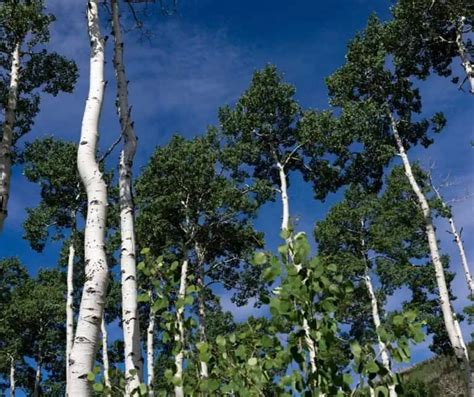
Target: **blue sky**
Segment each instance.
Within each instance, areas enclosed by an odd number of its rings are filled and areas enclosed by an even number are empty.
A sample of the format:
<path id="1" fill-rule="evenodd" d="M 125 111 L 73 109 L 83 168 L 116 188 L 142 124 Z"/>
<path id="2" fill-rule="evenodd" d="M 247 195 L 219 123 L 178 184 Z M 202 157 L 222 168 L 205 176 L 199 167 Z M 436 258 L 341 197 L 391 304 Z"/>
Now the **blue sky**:
<path id="1" fill-rule="evenodd" d="M 382 18 L 388 18 L 389 1 L 349 0 L 322 1 L 306 0 L 265 0 L 255 1 L 180 0 L 179 14 L 171 17 L 160 16 L 158 7 L 149 6 L 150 17 L 146 26 L 153 33 L 149 40 L 143 40 L 134 32 L 127 34 L 125 48 L 130 97 L 136 129 L 140 139 L 135 170 L 145 164 L 155 146 L 165 144 L 175 131 L 187 137 L 202 133 L 207 125 L 216 123 L 217 110 L 220 105 L 233 103 L 248 85 L 253 71 L 271 63 L 276 65 L 288 81 L 296 86 L 298 99 L 303 106 L 322 109 L 327 107 L 327 93 L 323 79 L 343 63 L 347 41 L 365 26 L 369 14 L 374 11 Z M 427 166 L 431 160 L 436 161 L 435 177 L 439 181 L 448 174 L 457 184 L 445 192 L 450 199 L 464 196 L 474 185 L 474 152 L 469 143 L 474 137 L 473 131 L 474 97 L 460 91 L 446 79 L 434 77 L 421 84 L 426 113 L 444 111 L 449 125 L 428 150 L 416 148 L 409 155 Z M 51 48 L 74 59 L 79 65 L 80 77 L 74 94 L 43 98 L 41 110 L 33 129 L 23 142 L 51 134 L 70 141 L 79 141 L 81 121 L 88 85 L 88 62 L 89 46 L 85 22 L 85 1 L 69 0 L 49 0 L 48 7 L 58 18 L 52 29 Z M 34 253 L 22 239 L 22 222 L 25 217 L 25 208 L 36 205 L 39 199 L 39 190 L 23 178 L 21 168 L 16 167 L 13 174 L 9 216 L 0 239 L 0 257 L 19 255 L 33 275 L 41 267 L 52 266 L 57 263 L 59 244 L 50 244 L 43 254 Z M 323 217 L 338 195 L 330 197 L 324 204 L 313 200 L 311 190 L 298 176 L 292 176 L 290 191 L 291 214 L 299 219 L 297 228 L 311 234 L 314 223 Z M 108 46 L 107 90 L 100 131 L 100 148 L 105 151 L 120 133 L 114 107 L 115 95 L 110 40 Z M 453 204 L 455 218 L 463 228 L 468 258 L 474 258 L 474 213 L 471 198 Z M 257 227 L 265 232 L 269 246 L 274 247 L 278 241 L 280 203 L 276 202 L 264 206 L 256 223 Z M 453 269 L 460 270 L 457 252 L 450 236 L 444 233 L 448 224 L 438 225 L 444 251 L 451 254 Z M 467 289 L 461 271 L 454 281 L 455 294 L 460 296 L 455 307 L 460 310 L 466 302 Z M 222 299 L 227 308 L 231 308 L 238 319 L 244 319 L 253 309 L 249 307 L 235 309 L 226 294 Z M 415 359 L 426 357 L 427 353 L 422 345 L 416 348 Z M 117 164 L 117 152 L 110 160 L 110 165 Z M 110 31 L 104 18 L 104 35 Z M 393 305 L 403 297 L 398 295 Z"/>

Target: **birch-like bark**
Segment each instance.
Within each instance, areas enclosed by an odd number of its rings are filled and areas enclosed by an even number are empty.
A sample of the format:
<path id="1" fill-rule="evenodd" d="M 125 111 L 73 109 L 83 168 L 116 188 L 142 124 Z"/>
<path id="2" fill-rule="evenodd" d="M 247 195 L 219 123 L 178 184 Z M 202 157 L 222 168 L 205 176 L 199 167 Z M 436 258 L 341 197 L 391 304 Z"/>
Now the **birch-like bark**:
<path id="1" fill-rule="evenodd" d="M 469 360 L 469 355 L 457 320 L 453 312 L 445 277 L 444 270 L 439 251 L 438 244 L 430 207 L 428 201 L 415 178 L 412 169 L 411 164 L 407 155 L 401 138 L 398 131 L 398 126 L 396 121 L 391 113 L 389 113 L 392 130 L 396 143 L 398 151 L 403 163 L 405 173 L 412 189 L 416 196 L 424 218 L 431 259 L 434 267 L 436 280 L 439 292 L 439 300 L 447 333 L 457 359 L 461 360 L 467 373 L 469 373 L 468 380 L 470 397 L 474 397 L 474 388 L 472 384 L 471 366 Z"/>
<path id="2" fill-rule="evenodd" d="M 149 317 L 149 321 L 147 329 L 147 377 L 148 397 L 154 397 L 153 381 L 154 383 L 154 342 L 155 320 L 155 313 L 150 306 Z"/>
<path id="3" fill-rule="evenodd" d="M 78 149 L 78 170 L 87 194 L 88 205 L 85 232 L 84 248 L 86 281 L 84 285 L 75 337 L 70 356 L 70 385 L 69 389 L 70 396 L 87 397 L 91 393 L 87 375 L 93 368 L 98 342 L 108 280 L 108 269 L 106 260 L 105 245 L 106 216 L 107 204 L 107 189 L 96 158 L 99 122 L 103 99 L 105 85 L 104 76 L 104 40 L 101 36 L 99 21 L 99 0 L 89 0 L 87 10 L 88 31 L 91 45 L 90 68 L 90 85 L 83 118 L 80 143 Z"/>
<path id="4" fill-rule="evenodd" d="M 41 362 L 37 364 L 35 375 L 35 380 L 34 384 L 33 397 L 38 397 L 39 395 L 39 391 L 41 380 L 41 373 L 42 367 Z"/>
<path id="5" fill-rule="evenodd" d="M 183 367 L 185 344 L 184 315 L 184 304 L 176 310 L 176 318 L 177 332 L 175 336 L 175 341 L 180 345 L 180 349 L 175 358 L 175 369 L 176 367 L 175 377 L 179 380 L 179 384 L 175 386 L 175 397 L 184 397 L 183 376 Z M 186 296 L 188 265 L 188 260 L 186 257 L 182 262 L 179 290 L 177 298 L 180 300 L 184 300 Z"/>
<path id="6" fill-rule="evenodd" d="M 141 355 L 139 323 L 137 301 L 136 260 L 136 251 L 134 221 L 134 208 L 132 196 L 132 167 L 137 145 L 137 139 L 130 116 L 130 111 L 128 100 L 127 80 L 125 73 L 123 55 L 123 42 L 120 22 L 119 5 L 117 0 L 111 0 L 112 16 L 112 27 L 114 39 L 114 56 L 113 63 L 115 71 L 117 84 L 117 108 L 124 144 L 120 157 L 119 170 L 119 187 L 121 230 L 121 277 L 122 299 L 122 318 L 124 341 L 125 373 L 126 385 L 126 396 L 130 396 L 133 390 L 138 388 L 143 378 L 143 363 Z"/>
<path id="7" fill-rule="evenodd" d="M 463 16 L 459 18 L 458 26 L 456 28 L 456 43 L 461 61 L 461 64 L 464 70 L 466 75 L 466 79 L 467 79 L 470 85 L 470 90 L 473 95 L 474 93 L 474 66 L 473 62 L 471 62 L 469 53 L 467 49 L 463 40 L 463 30 L 465 25 L 466 17 Z"/>
<path id="8" fill-rule="evenodd" d="M 108 334 L 106 326 L 105 317 L 105 312 L 101 321 L 102 348 L 103 373 L 104 379 L 104 383 L 106 387 L 111 388 L 110 375 L 110 367 L 108 355 Z"/>
<path id="9" fill-rule="evenodd" d="M 379 312 L 377 299 L 374 291 L 372 281 L 368 270 L 367 268 L 364 276 L 364 280 L 369 296 L 371 307 L 372 315 L 375 331 L 381 326 L 381 322 Z M 385 343 L 381 339 L 377 333 L 377 338 L 382 364 L 389 374 L 392 374 L 390 359 L 387 347 Z M 389 391 L 389 397 L 397 397 L 397 393 L 395 390 L 395 385 L 393 384 L 388 385 Z"/>
<path id="10" fill-rule="evenodd" d="M 15 122 L 16 113 L 19 91 L 20 67 L 20 42 L 17 42 L 12 53 L 12 61 L 10 73 L 10 84 L 8 92 L 8 99 L 5 111 L 5 118 L 3 126 L 3 135 L 0 144 L 0 232 L 3 228 L 4 222 L 8 213 L 8 202 L 10 190 L 11 168 L 11 154 L 13 142 L 13 130 Z"/>
<path id="11" fill-rule="evenodd" d="M 392 375 L 391 365 L 389 352 L 385 343 L 381 339 L 377 331 L 381 324 L 381 322 L 378 305 L 377 298 L 375 294 L 372 281 L 369 272 L 367 252 L 365 242 L 365 238 L 361 238 L 362 252 L 366 265 L 364 277 L 364 282 L 366 286 L 370 301 L 373 322 L 375 331 L 376 331 L 378 344 L 382 363 L 387 372 Z M 397 397 L 397 394 L 394 383 L 388 386 L 390 397 Z M 365 223 L 364 219 L 361 219 L 361 226 L 363 231 L 365 227 Z"/>
<path id="12" fill-rule="evenodd" d="M 430 182 L 433 189 L 441 204 L 444 209 L 449 209 L 451 214 L 448 220 L 453 237 L 456 244 L 458 248 L 465 277 L 470 293 L 470 295 L 474 297 L 474 281 L 471 274 L 465 251 L 463 242 L 460 234 L 457 229 L 456 225 L 453 218 L 451 209 L 448 208 L 448 206 L 441 195 L 438 189 L 434 185 L 430 177 Z"/>
<path id="13" fill-rule="evenodd" d="M 204 343 L 207 342 L 206 329 L 206 315 L 204 297 L 205 290 L 204 279 L 204 256 L 199 244 L 195 243 L 195 248 L 197 260 L 197 270 L 198 274 L 196 280 L 197 287 L 199 288 L 198 295 L 198 329 L 200 342 Z M 202 380 L 208 378 L 208 367 L 206 362 L 200 360 L 200 374 Z"/>
<path id="14" fill-rule="evenodd" d="M 287 184 L 287 176 L 283 165 L 278 162 L 277 165 L 279 172 L 280 184 L 280 188 L 282 204 L 282 222 L 281 227 L 282 231 L 287 231 L 289 228 L 289 204 Z M 305 317 L 303 320 L 302 328 L 304 332 L 304 337 L 306 345 L 308 350 L 311 373 L 316 373 L 317 369 L 316 362 L 316 348 L 313 340 L 310 335 L 310 328 L 308 322 Z M 286 241 L 291 245 L 291 237 Z"/>
<path id="15" fill-rule="evenodd" d="M 69 360 L 73 343 L 74 333 L 74 309 L 73 305 L 74 299 L 74 285 L 73 281 L 74 275 L 74 267 L 75 249 L 74 245 L 75 229 L 74 225 L 71 234 L 71 239 L 68 250 L 67 284 L 66 313 L 66 389 L 69 384 Z M 68 389 L 65 395 L 69 395 Z M 75 213 L 73 222 L 75 223 Z"/>
<path id="16" fill-rule="evenodd" d="M 15 397 L 16 390 L 15 375 L 15 360 L 12 355 L 11 357 L 10 355 L 10 397 Z"/>

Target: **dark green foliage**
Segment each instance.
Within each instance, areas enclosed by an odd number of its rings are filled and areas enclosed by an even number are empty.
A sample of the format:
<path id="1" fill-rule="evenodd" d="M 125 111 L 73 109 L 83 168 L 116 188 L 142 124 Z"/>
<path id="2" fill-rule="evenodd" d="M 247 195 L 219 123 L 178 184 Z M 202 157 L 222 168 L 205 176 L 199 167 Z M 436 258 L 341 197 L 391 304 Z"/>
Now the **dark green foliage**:
<path id="1" fill-rule="evenodd" d="M 2 378 L 8 379 L 10 357 L 14 357 L 17 365 L 18 381 L 18 386 L 32 393 L 35 367 L 39 364 L 47 374 L 46 390 L 57 389 L 62 389 L 65 378 L 65 289 L 65 276 L 57 270 L 41 270 L 35 279 L 26 276 L 26 272 L 17 261 L 11 260 L 2 261 L 2 269 L 5 265 L 10 267 L 9 274 L 13 271 L 19 272 L 18 276 L 14 282 L 6 281 L 5 288 L 11 290 L 1 303 L 2 319 L 0 326 L 0 368 Z M 34 361 L 33 367 L 25 360 L 27 356 Z"/>
<path id="2" fill-rule="evenodd" d="M 469 34 L 472 30 L 474 13 L 474 4 L 469 0 L 444 0 L 440 1 L 424 0 L 397 0 L 391 10 L 394 19 L 388 23 L 387 46 L 395 56 L 395 62 L 405 75 L 414 75 L 420 78 L 425 78 L 433 71 L 442 76 L 450 76 L 453 71 L 453 66 L 459 56 L 459 48 L 456 41 L 456 35 L 461 32 L 463 44 L 472 60 L 473 48 L 472 42 L 469 38 Z M 454 77 L 453 82 L 457 83 L 460 77 Z M 460 19 L 464 17 L 464 22 Z"/>
<path id="3" fill-rule="evenodd" d="M 28 215 L 24 223 L 25 237 L 30 243 L 33 248 L 41 253 L 51 233 L 53 240 L 65 239 L 64 230 L 72 230 L 75 234 L 77 216 L 85 217 L 87 209 L 87 200 L 77 171 L 76 160 L 77 146 L 72 143 L 56 140 L 50 136 L 26 145 L 22 158 L 24 165 L 24 173 L 28 180 L 39 185 L 41 190 L 41 203 L 35 208 L 27 209 Z"/>
<path id="4" fill-rule="evenodd" d="M 300 153 L 296 151 L 298 143 L 296 131 L 296 124 L 300 116 L 301 110 L 299 105 L 294 98 L 295 88 L 291 85 L 285 82 L 274 66 L 269 66 L 254 73 L 250 86 L 239 99 L 234 107 L 226 106 L 219 109 L 219 119 L 222 131 L 225 138 L 224 161 L 233 171 L 233 176 L 238 180 L 246 182 L 250 179 L 254 181 L 252 188 L 261 202 L 274 198 L 275 192 L 280 186 L 278 163 L 284 165 L 287 173 L 299 167 L 301 163 Z"/>
<path id="5" fill-rule="evenodd" d="M 217 138 L 214 132 L 210 131 L 207 135 L 188 141 L 176 135 L 167 146 L 157 150 L 137 182 L 137 205 L 139 213 L 137 220 L 137 233 L 141 245 L 149 247 L 154 255 L 170 254 L 179 259 L 188 255 L 194 264 L 191 271 L 196 277 L 200 269 L 204 272 L 203 276 L 211 281 L 223 284 L 226 289 L 235 288 L 238 292 L 235 299 L 243 304 L 252 295 L 260 293 L 260 286 L 256 283 L 259 275 L 245 260 L 256 248 L 262 246 L 262 235 L 254 230 L 250 222 L 255 212 L 257 204 L 249 198 L 246 190 L 242 189 L 231 179 L 227 178 L 221 164 L 221 155 Z M 252 276 L 239 272 L 242 268 L 249 272 Z"/>
<path id="6" fill-rule="evenodd" d="M 51 14 L 46 14 L 43 0 L 26 1 L 22 0 L 5 0 L 0 6 L 0 49 L 2 54 L 0 58 L 0 94 L 0 107 L 4 109 L 8 98 L 6 94 L 9 85 L 8 76 L 11 65 L 11 54 L 16 44 L 21 43 L 21 75 L 19 89 L 19 96 L 14 129 L 13 143 L 29 131 L 39 110 L 40 98 L 40 92 L 56 95 L 61 92 L 72 92 L 78 76 L 78 72 L 75 63 L 54 52 L 49 52 L 42 47 L 50 40 L 49 26 L 56 18 Z"/>
<path id="7" fill-rule="evenodd" d="M 439 132 L 446 122 L 441 114 L 435 114 L 431 120 L 420 119 L 418 115 L 422 111 L 421 98 L 418 90 L 409 79 L 409 75 L 405 75 L 391 64 L 388 51 L 384 43 L 387 28 L 374 16 L 370 16 L 366 30 L 355 37 L 349 44 L 346 63 L 327 79 L 331 106 L 340 109 L 332 139 L 337 149 L 338 163 L 344 172 L 346 180 L 352 182 L 360 182 L 369 187 L 380 188 L 384 169 L 398 152 L 392 132 L 392 117 L 397 123 L 399 135 L 406 150 L 415 145 L 420 144 L 426 147 L 433 143 L 429 133 L 431 128 L 434 132 Z"/>

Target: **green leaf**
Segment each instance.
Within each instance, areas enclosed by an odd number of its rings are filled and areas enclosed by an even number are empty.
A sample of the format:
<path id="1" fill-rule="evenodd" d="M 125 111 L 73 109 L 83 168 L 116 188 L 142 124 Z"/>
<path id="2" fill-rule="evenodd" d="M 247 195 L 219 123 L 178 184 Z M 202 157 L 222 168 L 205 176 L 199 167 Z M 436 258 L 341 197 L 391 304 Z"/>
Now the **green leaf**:
<path id="1" fill-rule="evenodd" d="M 255 254 L 253 260 L 253 264 L 258 265 L 262 265 L 266 263 L 267 261 L 267 257 L 266 253 L 263 252 L 259 252 Z"/>
<path id="2" fill-rule="evenodd" d="M 102 392 L 104 389 L 104 385 L 101 383 L 94 383 L 93 386 L 93 390 L 97 392 Z"/>
<path id="3" fill-rule="evenodd" d="M 150 301 L 150 297 L 148 293 L 142 293 L 144 294 L 139 294 L 137 297 L 137 302 L 144 302 L 142 303 L 148 302 Z"/>
<path id="4" fill-rule="evenodd" d="M 253 366 L 257 365 L 257 359 L 258 358 L 252 357 L 247 361 L 248 365 Z"/>
<path id="5" fill-rule="evenodd" d="M 87 375 L 87 380 L 91 382 L 94 381 L 95 381 L 95 379 L 96 375 L 92 372 L 89 372 Z"/>
<path id="6" fill-rule="evenodd" d="M 219 335 L 216 338 L 216 343 L 220 346 L 224 347 L 226 344 L 226 340 L 223 336 Z"/>

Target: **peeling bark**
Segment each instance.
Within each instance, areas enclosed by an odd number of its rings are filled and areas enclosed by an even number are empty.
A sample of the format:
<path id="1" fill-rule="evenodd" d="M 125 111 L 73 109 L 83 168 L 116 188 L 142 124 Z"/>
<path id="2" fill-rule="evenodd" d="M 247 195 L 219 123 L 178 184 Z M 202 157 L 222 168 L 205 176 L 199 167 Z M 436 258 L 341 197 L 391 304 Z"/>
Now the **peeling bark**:
<path id="1" fill-rule="evenodd" d="M 143 361 L 141 356 L 139 322 L 137 300 L 136 250 L 134 220 L 134 206 L 132 196 L 132 167 L 137 145 L 137 139 L 130 116 L 130 108 L 128 102 L 127 80 L 125 73 L 123 57 L 123 42 L 120 22 L 119 5 L 117 0 L 111 0 L 112 16 L 112 25 L 114 40 L 114 56 L 113 63 L 115 71 L 117 84 L 117 109 L 124 143 L 124 147 L 120 154 L 119 174 L 120 217 L 121 221 L 121 275 L 122 297 L 122 320 L 124 340 L 125 373 L 126 385 L 126 396 L 130 396 L 133 390 L 138 388 L 143 378 Z M 130 373 L 134 369 L 134 374 Z"/>
<path id="2" fill-rule="evenodd" d="M 12 61 L 10 73 L 10 84 L 8 92 L 8 99 L 5 111 L 5 118 L 3 126 L 3 135 L 0 144 L 0 232 L 3 228 L 4 222 L 8 213 L 8 202 L 10 190 L 11 168 L 11 156 L 13 141 L 13 129 L 15 122 L 16 113 L 19 91 L 20 67 L 20 42 L 17 42 L 12 53 Z"/>
<path id="3" fill-rule="evenodd" d="M 176 316 L 176 323 L 178 332 L 175 336 L 175 341 L 180 345 L 180 349 L 175 358 L 175 369 L 176 367 L 175 378 L 181 380 L 179 384 L 175 386 L 175 397 L 184 397 L 183 376 L 183 367 L 185 344 L 184 314 L 184 303 L 183 306 L 177 309 Z M 188 265 L 188 260 L 186 257 L 183 261 L 181 269 L 180 285 L 179 286 L 178 299 L 184 300 L 186 296 Z"/>
<path id="4" fill-rule="evenodd" d="M 445 327 L 456 357 L 462 362 L 464 367 L 469 374 L 467 381 L 469 385 L 470 397 L 474 397 L 474 388 L 472 385 L 472 374 L 468 353 L 459 324 L 453 311 L 449 296 L 449 293 L 445 277 L 444 270 L 439 251 L 437 239 L 432 217 L 430 206 L 427 199 L 416 180 L 412 170 L 411 164 L 407 155 L 401 138 L 398 132 L 398 126 L 396 121 L 391 113 L 389 113 L 392 130 L 396 143 L 399 155 L 401 157 L 406 175 L 412 189 L 416 196 L 425 221 L 425 226 L 430 252 L 431 259 L 434 267 L 435 276 L 439 292 L 439 301 L 443 316 Z"/>
<path id="5" fill-rule="evenodd" d="M 106 216 L 107 204 L 107 189 L 96 158 L 99 121 L 102 105 L 105 86 L 104 75 L 104 40 L 101 35 L 99 21 L 99 0 L 89 0 L 87 10 L 88 31 L 91 45 L 90 68 L 90 85 L 83 118 L 80 143 L 78 147 L 78 170 L 86 191 L 88 203 L 84 245 L 86 281 L 84 285 L 75 337 L 69 360 L 70 367 L 69 386 L 70 396 L 86 397 L 92 394 L 87 379 L 87 374 L 92 371 L 98 344 L 98 340 L 108 281 L 108 268 L 106 260 L 105 245 Z"/>

